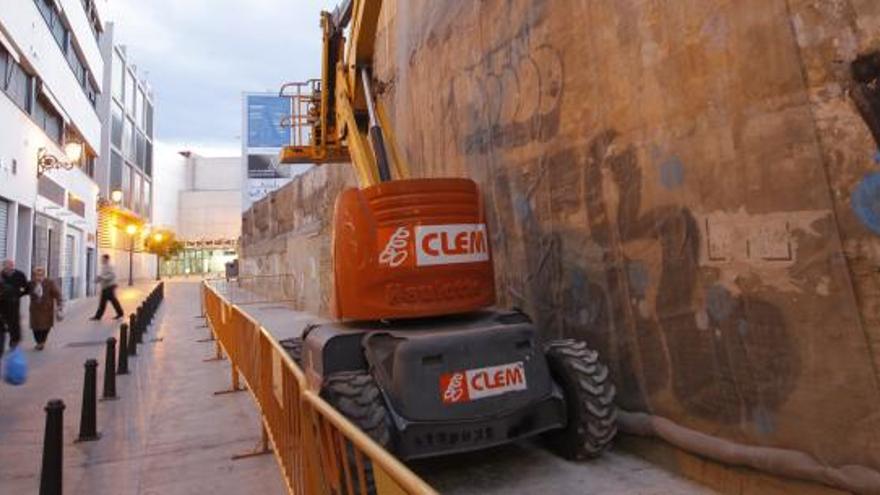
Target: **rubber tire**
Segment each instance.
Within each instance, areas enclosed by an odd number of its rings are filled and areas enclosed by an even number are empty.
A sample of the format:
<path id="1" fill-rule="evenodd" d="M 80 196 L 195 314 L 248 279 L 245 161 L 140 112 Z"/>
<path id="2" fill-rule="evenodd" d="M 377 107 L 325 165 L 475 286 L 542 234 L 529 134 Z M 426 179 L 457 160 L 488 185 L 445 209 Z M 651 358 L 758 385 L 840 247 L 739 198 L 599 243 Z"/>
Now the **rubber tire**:
<path id="1" fill-rule="evenodd" d="M 597 458 L 610 447 L 617 432 L 617 409 L 614 401 L 616 389 L 609 379 L 608 368 L 599 361 L 598 352 L 589 349 L 585 343 L 571 339 L 550 341 L 545 346 L 545 353 L 552 377 L 563 388 L 568 416 L 568 422 L 565 428 L 545 433 L 544 437 L 551 449 L 568 460 L 580 460 Z"/>
<path id="2" fill-rule="evenodd" d="M 362 371 L 348 371 L 335 373 L 327 376 L 320 395 L 329 403 L 377 443 L 390 452 L 392 443 L 390 418 L 381 392 L 375 380 L 369 373 Z M 371 462 L 362 455 L 367 493 L 376 494 L 375 481 Z M 354 469 L 356 461 L 353 449 L 349 446 L 347 450 L 348 464 Z M 357 473 L 350 471 L 355 493 L 359 493 Z M 340 481 L 345 494 L 347 487 L 344 479 Z"/>
<path id="3" fill-rule="evenodd" d="M 301 370 L 303 369 L 302 365 L 303 349 L 304 343 L 303 338 L 291 338 L 283 340 L 279 342 L 281 345 Z"/>

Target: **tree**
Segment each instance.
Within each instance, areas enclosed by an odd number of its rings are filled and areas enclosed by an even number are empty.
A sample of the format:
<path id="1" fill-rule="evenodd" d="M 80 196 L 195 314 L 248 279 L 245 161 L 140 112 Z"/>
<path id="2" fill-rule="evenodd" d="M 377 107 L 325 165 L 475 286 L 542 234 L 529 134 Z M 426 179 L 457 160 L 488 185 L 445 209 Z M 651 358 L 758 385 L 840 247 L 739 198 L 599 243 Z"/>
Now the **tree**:
<path id="1" fill-rule="evenodd" d="M 157 264 L 156 279 L 160 280 L 160 261 L 170 259 L 176 255 L 184 249 L 184 244 L 176 239 L 176 235 L 171 229 L 155 229 L 144 239 L 144 247 L 146 251 L 157 256 Z"/>

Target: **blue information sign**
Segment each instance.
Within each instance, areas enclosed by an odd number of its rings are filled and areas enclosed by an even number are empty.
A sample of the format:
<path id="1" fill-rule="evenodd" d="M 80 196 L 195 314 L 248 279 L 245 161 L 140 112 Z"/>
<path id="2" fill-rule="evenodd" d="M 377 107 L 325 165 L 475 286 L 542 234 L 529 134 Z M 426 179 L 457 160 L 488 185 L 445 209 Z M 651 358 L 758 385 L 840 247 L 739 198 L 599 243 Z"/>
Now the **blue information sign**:
<path id="1" fill-rule="evenodd" d="M 291 111 L 291 102 L 290 98 L 267 95 L 247 95 L 248 131 L 247 143 L 249 148 L 280 148 L 290 143 L 291 128 L 281 126 L 282 121 L 290 117 Z"/>

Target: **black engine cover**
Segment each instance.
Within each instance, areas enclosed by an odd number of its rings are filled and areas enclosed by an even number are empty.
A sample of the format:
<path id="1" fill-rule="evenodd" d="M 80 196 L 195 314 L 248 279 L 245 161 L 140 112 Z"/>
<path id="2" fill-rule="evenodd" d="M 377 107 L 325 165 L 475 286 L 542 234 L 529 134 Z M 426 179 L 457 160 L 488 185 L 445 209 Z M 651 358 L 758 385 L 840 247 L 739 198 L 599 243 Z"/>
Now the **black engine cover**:
<path id="1" fill-rule="evenodd" d="M 389 323 L 321 325 L 310 332 L 305 343 L 305 369 L 314 379 L 334 372 L 369 368 L 383 393 L 396 430 L 397 455 L 408 459 L 488 447 L 564 426 L 566 413 L 562 392 L 552 379 L 534 326 L 523 314 L 514 313 L 484 312 L 473 315 Z"/>

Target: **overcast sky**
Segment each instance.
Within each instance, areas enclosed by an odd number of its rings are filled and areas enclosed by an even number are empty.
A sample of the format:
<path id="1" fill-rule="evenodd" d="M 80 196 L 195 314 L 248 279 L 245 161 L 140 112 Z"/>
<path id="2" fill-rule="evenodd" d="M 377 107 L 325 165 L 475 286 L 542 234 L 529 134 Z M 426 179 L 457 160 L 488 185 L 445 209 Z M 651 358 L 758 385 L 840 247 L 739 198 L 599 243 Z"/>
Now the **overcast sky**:
<path id="1" fill-rule="evenodd" d="M 240 155 L 241 115 L 241 92 L 246 91 L 277 91 L 283 82 L 303 80 L 319 76 L 321 39 L 319 14 L 322 9 L 331 10 L 338 0 L 108 0 L 108 20 L 116 23 L 116 42 L 127 46 L 129 55 L 152 85 L 156 99 L 157 139 L 180 147 L 214 155 Z"/>

